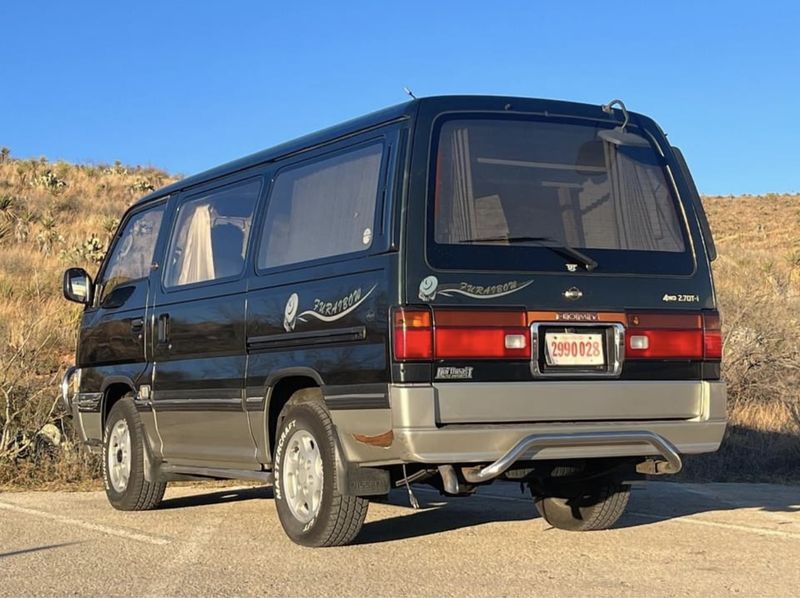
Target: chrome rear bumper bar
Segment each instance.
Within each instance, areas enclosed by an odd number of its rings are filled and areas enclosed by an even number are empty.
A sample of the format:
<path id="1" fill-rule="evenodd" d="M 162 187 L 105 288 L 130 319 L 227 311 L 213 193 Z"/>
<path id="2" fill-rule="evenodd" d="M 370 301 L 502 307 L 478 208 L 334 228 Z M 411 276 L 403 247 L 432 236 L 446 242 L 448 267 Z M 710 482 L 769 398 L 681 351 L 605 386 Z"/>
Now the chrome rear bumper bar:
<path id="1" fill-rule="evenodd" d="M 654 473 L 678 473 L 682 468 L 682 460 L 676 447 L 666 439 L 652 432 L 601 432 L 555 435 L 530 435 L 525 437 L 494 462 L 486 466 L 463 468 L 462 472 L 467 482 L 474 483 L 487 482 L 499 476 L 521 459 L 531 459 L 534 453 L 544 448 L 557 447 L 627 445 L 646 444 L 652 446 L 666 461 L 663 467 L 654 468 Z"/>

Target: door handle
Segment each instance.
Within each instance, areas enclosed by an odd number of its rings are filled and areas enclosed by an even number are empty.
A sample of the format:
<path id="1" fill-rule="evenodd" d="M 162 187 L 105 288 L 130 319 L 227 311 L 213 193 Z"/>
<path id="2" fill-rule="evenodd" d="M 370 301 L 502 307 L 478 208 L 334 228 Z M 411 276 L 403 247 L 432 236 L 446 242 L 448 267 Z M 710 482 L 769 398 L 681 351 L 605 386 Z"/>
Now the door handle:
<path id="1" fill-rule="evenodd" d="M 165 313 L 158 316 L 157 327 L 157 340 L 158 344 L 168 344 L 169 340 L 169 313 Z"/>
<path id="2" fill-rule="evenodd" d="M 144 328 L 144 322 L 143 318 L 134 318 L 130 324 L 131 328 L 131 332 L 136 335 L 141 334 Z"/>

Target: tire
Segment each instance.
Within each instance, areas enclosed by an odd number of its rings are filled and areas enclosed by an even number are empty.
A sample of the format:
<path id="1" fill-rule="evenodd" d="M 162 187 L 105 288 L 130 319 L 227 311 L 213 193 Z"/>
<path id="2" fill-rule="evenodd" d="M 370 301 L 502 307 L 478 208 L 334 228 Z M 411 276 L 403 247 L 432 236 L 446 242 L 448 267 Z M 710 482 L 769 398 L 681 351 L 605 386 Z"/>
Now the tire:
<path id="1" fill-rule="evenodd" d="M 343 495 L 340 490 L 341 482 L 337 473 L 335 431 L 332 421 L 322 404 L 319 389 L 304 389 L 295 393 L 282 411 L 279 420 L 274 462 L 274 494 L 278 516 L 284 530 L 291 540 L 300 545 L 310 547 L 342 546 L 352 542 L 362 528 L 370 501 L 360 497 Z"/>
<path id="2" fill-rule="evenodd" d="M 104 431 L 102 458 L 102 468 L 104 484 L 108 500 L 115 509 L 126 511 L 140 511 L 154 509 L 161 503 L 166 487 L 166 482 L 147 482 L 144 473 L 144 435 L 141 419 L 130 393 L 114 404 L 108 416 Z"/>
<path id="3" fill-rule="evenodd" d="M 535 496 L 534 500 L 537 509 L 543 518 L 552 526 L 559 529 L 571 531 L 591 531 L 607 529 L 613 526 L 625 511 L 630 495 L 630 486 L 611 480 L 596 480 L 580 492 L 568 498 Z M 567 476 L 577 473 L 573 467 L 558 467 L 551 473 L 554 478 Z"/>

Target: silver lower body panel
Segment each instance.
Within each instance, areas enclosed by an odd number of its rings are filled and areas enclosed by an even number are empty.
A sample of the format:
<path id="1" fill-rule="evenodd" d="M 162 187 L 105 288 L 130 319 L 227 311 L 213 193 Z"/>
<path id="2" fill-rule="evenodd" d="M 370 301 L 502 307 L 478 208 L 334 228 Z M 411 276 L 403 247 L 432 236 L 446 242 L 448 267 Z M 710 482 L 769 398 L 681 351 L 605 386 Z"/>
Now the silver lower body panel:
<path id="1" fill-rule="evenodd" d="M 647 433 L 663 438 L 681 454 L 708 453 L 718 449 L 726 427 L 726 392 L 724 383 L 713 381 L 623 381 L 571 382 L 550 381 L 522 383 L 452 383 L 437 385 L 391 386 L 390 391 L 390 409 L 338 411 L 332 413 L 347 459 L 365 465 L 380 465 L 407 462 L 432 464 L 490 463 L 499 459 L 526 437 L 536 435 Z M 531 460 L 609 457 L 643 457 L 660 455 L 659 450 L 650 444 L 638 442 L 588 446 L 577 442 L 544 447 L 529 456 Z M 392 442 L 386 446 L 374 446 L 362 440 L 366 437 L 384 435 L 391 430 Z M 615 406 L 608 414 L 597 408 L 602 404 Z M 575 399 L 577 388 L 582 399 Z M 459 396 L 465 400 L 457 406 Z"/>

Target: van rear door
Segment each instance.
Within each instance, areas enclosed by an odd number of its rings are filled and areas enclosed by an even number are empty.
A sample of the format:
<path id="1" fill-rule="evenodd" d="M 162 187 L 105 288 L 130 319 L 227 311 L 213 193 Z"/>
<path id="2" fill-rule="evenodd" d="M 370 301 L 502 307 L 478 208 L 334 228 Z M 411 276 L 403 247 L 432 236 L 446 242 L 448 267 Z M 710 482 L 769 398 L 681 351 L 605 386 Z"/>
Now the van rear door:
<path id="1" fill-rule="evenodd" d="M 615 126 L 597 106 L 594 119 L 589 106 L 576 116 L 523 113 L 525 104 L 515 102 L 516 113 L 462 110 L 436 113 L 435 106 L 420 111 L 408 205 L 405 305 L 425 311 L 430 328 L 432 353 L 412 361 L 429 363 L 431 368 L 404 368 L 419 375 L 398 381 L 435 383 L 440 422 L 636 419 L 683 419 L 700 416 L 704 393 L 696 381 L 719 378 L 719 324 L 705 246 L 695 210 L 674 185 L 682 176 L 659 129 L 648 119 L 633 117 L 625 138 L 608 134 Z M 507 349 L 519 346 L 517 329 L 497 336 L 498 313 L 516 314 L 524 323 L 528 353 L 522 357 Z M 654 388 L 652 381 L 670 382 Z"/>

